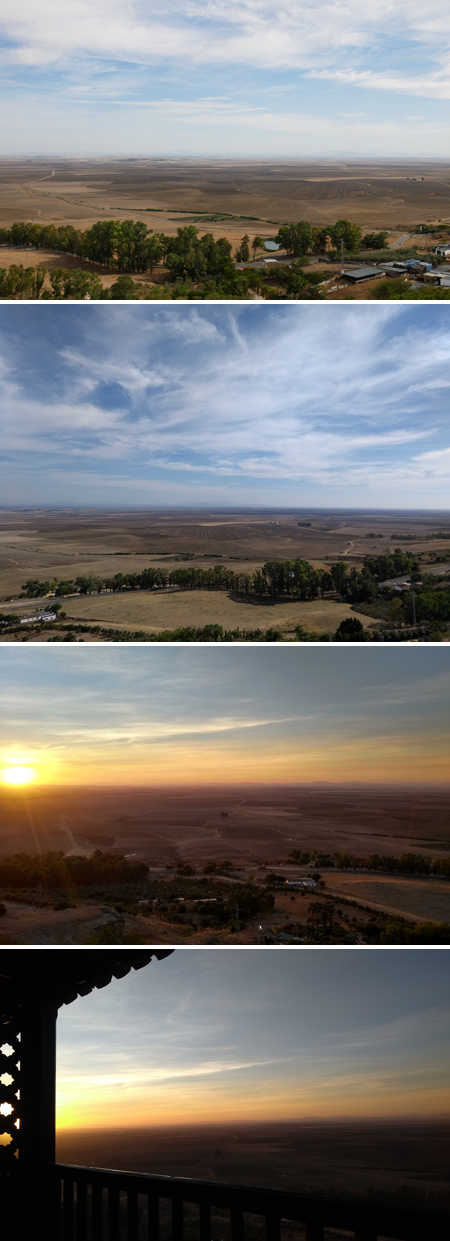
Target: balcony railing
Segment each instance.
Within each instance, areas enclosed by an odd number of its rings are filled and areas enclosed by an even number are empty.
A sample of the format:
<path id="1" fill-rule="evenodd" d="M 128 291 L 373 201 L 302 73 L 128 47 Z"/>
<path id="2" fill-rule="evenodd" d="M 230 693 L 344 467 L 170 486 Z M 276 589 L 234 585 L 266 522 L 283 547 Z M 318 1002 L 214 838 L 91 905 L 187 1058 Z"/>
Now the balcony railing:
<path id="1" fill-rule="evenodd" d="M 450 1241 L 450 1210 L 370 1204 L 363 1201 L 236 1185 L 57 1164 L 50 1172 L 55 1177 L 54 1220 L 56 1241 L 209 1241 L 229 1235 L 231 1241 L 246 1241 L 246 1236 L 255 1236 L 254 1221 L 245 1220 L 246 1216 L 259 1217 L 264 1226 L 266 1241 L 278 1241 L 289 1226 L 298 1233 L 302 1229 L 306 1241 L 325 1241 L 328 1235 L 353 1237 L 361 1241 Z"/>

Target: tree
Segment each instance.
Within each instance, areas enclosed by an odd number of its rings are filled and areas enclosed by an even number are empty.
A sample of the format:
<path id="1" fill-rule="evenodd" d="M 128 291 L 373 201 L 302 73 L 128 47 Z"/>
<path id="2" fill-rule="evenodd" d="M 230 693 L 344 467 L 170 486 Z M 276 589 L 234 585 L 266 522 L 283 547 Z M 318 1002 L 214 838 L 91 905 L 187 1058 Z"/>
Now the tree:
<path id="1" fill-rule="evenodd" d="M 378 233 L 371 233 L 363 236 L 361 242 L 361 249 L 373 250 L 386 248 L 387 232 L 385 231 L 381 231 Z"/>
<path id="2" fill-rule="evenodd" d="M 26 583 L 22 585 L 22 590 L 25 591 L 27 596 L 36 598 L 45 596 L 49 593 L 50 587 L 50 581 L 41 581 L 32 579 L 28 579 Z"/>
<path id="3" fill-rule="evenodd" d="M 330 236 L 333 246 L 337 249 L 339 249 L 341 238 L 343 241 L 344 249 L 348 252 L 354 252 L 359 250 L 361 241 L 361 229 L 356 225 L 345 219 L 337 221 L 335 225 L 330 230 Z"/>
<path id="4" fill-rule="evenodd" d="M 240 249 L 241 259 L 244 262 L 248 262 L 250 259 L 249 236 L 246 233 L 242 240 Z"/>
<path id="5" fill-rule="evenodd" d="M 321 253 L 325 251 L 327 242 L 329 235 L 329 229 L 326 227 L 322 228 L 314 226 L 312 227 L 311 248 L 313 253 Z"/>
<path id="6" fill-rule="evenodd" d="M 42 268 L 36 268 L 34 278 L 32 289 L 32 295 L 33 299 L 38 300 L 40 296 L 48 270 L 45 266 Z"/>
<path id="7" fill-rule="evenodd" d="M 252 243 L 253 258 L 255 258 L 256 250 L 265 248 L 265 244 L 264 239 L 259 235 L 254 236 Z"/>
<path id="8" fill-rule="evenodd" d="M 391 300 L 402 296 L 409 293 L 409 286 L 408 281 L 401 276 L 390 278 L 389 277 L 377 283 L 370 291 L 370 297 L 377 300 Z"/>
<path id="9" fill-rule="evenodd" d="M 342 621 L 335 634 L 335 641 L 340 642 L 354 642 L 365 641 L 366 637 L 363 625 L 357 618 L 349 617 Z"/>
<path id="10" fill-rule="evenodd" d="M 296 224 L 286 225 L 281 226 L 274 240 L 295 257 L 306 255 L 311 246 L 312 240 L 312 229 L 310 224 L 306 221 L 301 221 Z"/>
<path id="11" fill-rule="evenodd" d="M 395 626 L 397 626 L 404 618 L 404 614 L 402 600 L 397 596 L 390 600 L 387 612 L 387 620 Z"/>
<path id="12" fill-rule="evenodd" d="M 110 288 L 109 293 L 110 300 L 134 300 L 137 295 L 137 285 L 129 275 L 121 275 Z"/>
<path id="13" fill-rule="evenodd" d="M 347 572 L 348 567 L 346 562 L 341 561 L 332 566 L 330 570 L 330 574 L 335 588 L 339 594 L 345 597 L 345 588 Z"/>

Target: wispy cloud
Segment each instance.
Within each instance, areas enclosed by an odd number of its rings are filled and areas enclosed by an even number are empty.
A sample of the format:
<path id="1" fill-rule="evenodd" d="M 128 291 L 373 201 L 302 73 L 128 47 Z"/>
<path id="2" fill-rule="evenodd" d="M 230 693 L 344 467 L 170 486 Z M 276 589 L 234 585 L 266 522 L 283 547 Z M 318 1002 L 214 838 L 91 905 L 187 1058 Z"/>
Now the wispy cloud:
<path id="1" fill-rule="evenodd" d="M 79 494 L 80 470 L 87 486 L 126 486 L 127 478 L 142 489 L 164 477 L 175 489 L 181 474 L 185 496 L 198 494 L 197 485 L 210 479 L 238 485 L 299 483 L 319 494 L 370 491 L 372 505 L 389 490 L 397 507 L 408 493 L 423 498 L 423 506 L 440 504 L 443 486 L 450 478 L 450 427 L 444 371 L 450 343 L 446 316 L 396 307 L 368 307 L 364 317 L 354 308 L 317 307 L 305 309 L 234 308 L 219 316 L 215 309 L 175 307 L 169 310 L 115 307 L 107 314 L 93 306 L 67 317 L 66 339 L 58 348 L 44 332 L 41 357 L 36 357 L 28 378 L 20 367 L 21 347 L 29 340 L 28 319 L 14 320 L 24 326 L 4 343 L 2 443 L 10 468 L 33 469 L 37 457 L 47 479 L 56 471 L 73 475 L 72 500 Z M 409 361 L 414 356 L 414 382 Z M 425 452 L 416 450 L 426 440 Z"/>

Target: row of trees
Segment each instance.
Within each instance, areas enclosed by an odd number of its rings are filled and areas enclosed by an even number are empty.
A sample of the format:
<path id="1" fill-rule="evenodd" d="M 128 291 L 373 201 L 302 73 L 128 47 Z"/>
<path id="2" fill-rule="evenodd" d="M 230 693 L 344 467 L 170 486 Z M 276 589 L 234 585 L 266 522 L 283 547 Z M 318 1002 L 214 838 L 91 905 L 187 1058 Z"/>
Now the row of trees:
<path id="1" fill-rule="evenodd" d="M 81 575 L 72 580 L 48 580 L 28 579 L 21 588 L 27 598 L 41 598 L 52 592 L 58 598 L 79 593 L 85 595 L 105 591 L 120 592 L 124 590 L 149 590 L 170 586 L 176 586 L 189 590 L 234 590 L 251 594 L 275 596 L 294 596 L 301 599 L 314 599 L 321 593 L 334 589 L 333 574 L 317 570 L 305 559 L 280 562 L 268 562 L 253 574 L 238 572 L 221 565 L 206 569 L 191 565 L 175 569 L 169 572 L 159 567 L 149 567 L 138 573 L 124 574 L 120 572 L 109 578 Z"/>
<path id="2" fill-rule="evenodd" d="M 16 853 L 0 860 L 0 886 L 4 888 L 31 888 L 41 886 L 45 889 L 72 889 L 80 886 L 139 883 L 147 880 L 148 868 L 145 863 L 127 861 L 124 854 L 117 854 L 96 850 L 90 857 L 78 856 L 67 856 L 61 851 L 53 851 L 35 856 L 25 852 Z"/>
<path id="3" fill-rule="evenodd" d="M 358 870 L 362 869 L 373 872 L 379 871 L 388 873 L 436 875 L 450 880 L 450 857 L 444 857 L 433 859 L 424 855 L 405 851 L 402 855 L 393 857 L 373 854 L 363 859 L 349 853 L 333 853 L 334 863 L 339 869 L 352 870 Z"/>
<path id="4" fill-rule="evenodd" d="M 418 853 L 406 852 L 399 856 L 387 856 L 374 854 L 361 858 L 346 852 L 335 852 L 331 854 L 320 854 L 313 852 L 294 850 L 289 855 L 288 860 L 298 865 L 307 865 L 311 863 L 325 867 L 336 867 L 343 870 L 365 870 L 373 872 L 379 871 L 389 873 L 435 875 L 450 879 L 450 857 L 445 857 L 434 859 Z"/>
<path id="5" fill-rule="evenodd" d="M 0 229 L 0 243 L 15 246 L 28 245 L 86 259 L 109 267 L 117 264 L 119 270 L 129 272 L 143 272 L 149 270 L 163 257 L 164 246 L 160 236 L 148 229 L 145 223 L 128 220 L 101 220 L 85 231 L 77 230 L 71 225 L 60 226 L 21 222 L 14 223 L 10 229 Z"/>
<path id="6" fill-rule="evenodd" d="M 87 299 L 94 300 L 133 300 L 146 292 L 142 285 L 136 284 L 130 275 L 120 275 L 109 289 L 105 288 L 98 274 L 82 268 L 57 268 L 49 272 L 45 266 L 41 268 L 25 267 L 21 265 L 12 264 L 9 269 L 0 268 L 0 298 L 60 300 L 70 299 L 75 300 Z M 44 281 L 49 274 L 50 289 Z"/>
<path id="7" fill-rule="evenodd" d="M 234 274 L 234 266 L 231 260 L 231 245 L 224 237 L 215 241 L 212 234 L 207 233 L 200 238 L 196 227 L 192 225 L 178 228 L 176 237 L 153 232 L 143 223 L 130 220 L 106 220 L 98 222 L 84 232 L 69 226 L 42 225 L 17 221 L 10 229 L 0 229 L 0 243 L 16 246 L 28 245 L 79 257 L 108 267 L 117 266 L 120 272 L 133 273 L 152 272 L 155 265 L 163 259 L 174 279 L 180 276 L 201 279 L 208 275 L 226 274 L 228 269 Z"/>
<path id="8" fill-rule="evenodd" d="M 147 567 L 143 571 L 126 574 L 120 572 L 109 578 L 81 575 L 72 580 L 47 580 L 29 579 L 21 586 L 25 596 L 31 598 L 45 597 L 50 591 L 58 598 L 78 593 L 86 595 L 103 591 L 146 590 L 175 586 L 185 589 L 232 590 L 262 596 L 294 596 L 303 600 L 314 599 L 327 592 L 337 591 L 342 598 L 351 602 L 374 599 L 378 593 L 380 580 L 387 576 L 413 572 L 418 567 L 417 560 L 411 555 L 397 549 L 391 555 L 378 557 L 366 556 L 361 572 L 353 568 L 349 573 L 346 561 L 340 561 L 325 571 L 315 568 L 305 559 L 267 562 L 253 574 L 233 570 L 221 564 L 207 569 L 192 564 L 169 571 L 161 567 Z"/>
<path id="9" fill-rule="evenodd" d="M 354 253 L 362 249 L 368 250 L 385 248 L 387 235 L 385 231 L 363 235 L 361 230 L 357 225 L 346 219 L 340 219 L 333 225 L 322 227 L 313 226 L 308 222 L 303 220 L 295 224 L 282 225 L 275 238 L 276 242 L 296 258 L 311 253 L 324 253 L 329 240 L 334 250 L 338 250 L 342 239 L 344 250 L 348 253 Z"/>

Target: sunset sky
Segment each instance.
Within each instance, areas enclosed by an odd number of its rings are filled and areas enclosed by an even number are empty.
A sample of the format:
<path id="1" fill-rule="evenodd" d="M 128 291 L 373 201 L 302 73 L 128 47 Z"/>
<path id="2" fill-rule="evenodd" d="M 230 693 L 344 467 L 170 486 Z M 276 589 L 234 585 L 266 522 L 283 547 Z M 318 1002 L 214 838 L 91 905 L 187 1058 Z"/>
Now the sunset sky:
<path id="1" fill-rule="evenodd" d="M 173 955 L 61 1009 L 58 1024 L 58 1114 L 60 1127 L 132 1126 L 211 1121 L 296 1119 L 307 1117 L 431 1115 L 450 1112 L 448 1041 L 450 1036 L 449 955 L 447 951 L 375 952 L 177 949 Z"/>
<path id="2" fill-rule="evenodd" d="M 125 507 L 210 506 L 303 506 L 377 509 L 448 509 L 450 480 L 450 413 L 448 399 L 449 317 L 445 306 L 395 303 L 359 306 L 327 304 L 193 306 L 189 304 L 53 305 L 44 302 L 38 308 L 17 303 L 0 308 L 0 424 L 3 467 L 2 496 L 3 505 L 80 505 Z"/>
<path id="3" fill-rule="evenodd" d="M 159 8 L 139 0 L 65 0 L 63 21 L 56 0 L 15 0 L 14 5 L 2 5 L 2 109 L 8 120 L 2 140 L 2 153 L 50 154 L 87 153 L 230 156 L 251 155 L 300 156 L 304 154 L 342 155 L 448 155 L 448 9 L 438 0 L 430 0 L 425 8 L 416 0 L 384 0 L 383 4 L 363 5 L 356 0 L 337 5 L 307 0 L 285 0 L 281 6 L 270 0 L 191 0 L 168 0 Z"/>
<path id="4" fill-rule="evenodd" d="M 136 784 L 143 785 L 198 782 L 347 780 L 445 783 L 449 782 L 450 662 L 448 648 L 441 647 L 247 646 L 220 647 L 212 644 L 201 647 L 128 646 L 0 647 L 2 698 L 0 769 L 6 781 L 11 768 L 31 767 L 39 784 Z"/>

